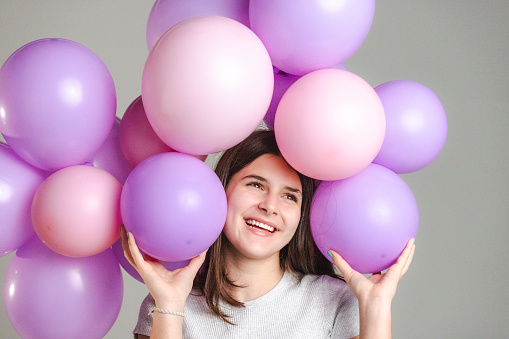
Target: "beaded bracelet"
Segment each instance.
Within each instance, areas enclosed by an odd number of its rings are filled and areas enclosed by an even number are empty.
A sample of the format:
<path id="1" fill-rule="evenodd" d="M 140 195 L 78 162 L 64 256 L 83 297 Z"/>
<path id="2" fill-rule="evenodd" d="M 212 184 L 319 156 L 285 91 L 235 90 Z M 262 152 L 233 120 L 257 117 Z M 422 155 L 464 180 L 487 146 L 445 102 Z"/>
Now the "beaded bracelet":
<path id="1" fill-rule="evenodd" d="M 164 314 L 174 315 L 184 317 L 184 312 L 172 311 L 159 308 L 155 307 L 150 311 L 149 315 L 151 315 L 155 312 L 161 313 Z"/>

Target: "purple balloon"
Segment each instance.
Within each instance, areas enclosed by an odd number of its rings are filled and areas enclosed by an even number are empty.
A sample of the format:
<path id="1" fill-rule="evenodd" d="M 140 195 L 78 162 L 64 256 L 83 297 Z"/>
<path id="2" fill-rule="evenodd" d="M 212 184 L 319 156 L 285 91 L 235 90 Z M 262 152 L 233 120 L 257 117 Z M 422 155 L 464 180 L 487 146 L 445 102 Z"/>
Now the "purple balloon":
<path id="1" fill-rule="evenodd" d="M 343 62 L 353 55 L 364 41 L 371 27 L 375 10 L 375 0 L 310 1 L 306 0 L 250 0 L 249 13 L 251 29 L 258 35 L 265 45 L 269 53 L 274 66 L 290 74 L 303 75 L 316 70 L 332 67 Z"/>
<path id="2" fill-rule="evenodd" d="M 209 15 L 214 15 L 227 17 L 235 20 L 249 27 L 249 0 L 188 0 L 184 1 L 178 0 L 157 0 L 154 4 L 148 18 L 146 36 L 149 52 L 157 41 L 165 32 L 176 24 L 184 20 L 198 16 Z"/>
<path id="3" fill-rule="evenodd" d="M 145 160 L 134 169 L 126 180 L 121 197 L 121 213 L 126 229 L 134 234 L 139 248 L 145 253 L 156 259 L 173 262 L 191 259 L 205 250 L 214 242 L 221 232 L 226 219 L 226 196 L 222 185 L 216 174 L 202 161 L 192 156 L 175 152 L 156 154 Z"/>
<path id="4" fill-rule="evenodd" d="M 314 196 L 311 211 L 311 226 L 314 239 L 321 252 L 330 260 L 326 253 L 331 249 L 337 252 L 350 264 L 352 268 L 363 274 L 379 272 L 388 268 L 395 263 L 410 238 L 415 238 L 418 230 L 419 219 L 417 203 L 411 191 L 407 185 L 397 174 L 382 166 L 371 163 L 367 168 L 355 175 L 345 179 L 336 181 L 325 181 L 321 183 Z"/>
<path id="5" fill-rule="evenodd" d="M 143 279 L 141 277 L 134 267 L 129 263 L 124 254 L 121 239 L 119 239 L 112 245 L 112 249 L 115 256 L 120 265 L 128 274 L 139 282 L 144 283 Z M 165 268 L 171 271 L 180 268 L 187 266 L 191 260 L 184 260 L 186 261 L 174 262 L 169 262 L 159 261 Z"/>
<path id="6" fill-rule="evenodd" d="M 113 126 L 106 140 L 102 146 L 89 161 L 94 167 L 102 169 L 113 175 L 120 183 L 124 184 L 124 183 L 132 169 L 127 160 L 122 153 L 120 145 L 119 132 L 121 119 L 116 118 Z"/>
<path id="7" fill-rule="evenodd" d="M 116 112 L 116 94 L 113 80 L 107 68 L 97 56 L 85 47 L 73 41 L 62 39 L 42 39 L 26 44 L 10 56 L 0 70 L 0 131 L 11 148 L 23 159 L 34 166 L 49 171 L 55 171 L 64 167 L 81 164 L 91 157 L 100 147 L 106 139 L 112 127 Z"/>
<path id="8" fill-rule="evenodd" d="M 439 155 L 445 144 L 447 136 L 447 118 L 443 107 L 437 96 L 427 87 L 416 82 L 403 80 L 398 80 L 385 83 L 375 88 L 383 106 L 386 117 L 386 135 L 381 149 L 373 162 L 388 168 L 397 173 L 408 173 L 417 171 L 427 166 Z"/>
<path id="9" fill-rule="evenodd" d="M 9 264 L 4 283 L 4 299 L 8 317 L 15 330 L 24 338 L 103 338 L 112 327 L 120 311 L 123 295 L 123 284 L 121 272 L 118 262 L 110 249 L 93 256 L 82 258 L 72 258 L 55 253 L 43 244 L 38 237 L 34 237 L 17 251 Z"/>
<path id="10" fill-rule="evenodd" d="M 34 167 L 27 163 L 18 156 L 5 144 L 0 142 L 0 220 L 0 257 L 17 249 L 35 234 L 31 218 L 31 209 L 32 201 L 36 191 L 40 185 L 50 173 L 46 172 Z"/>

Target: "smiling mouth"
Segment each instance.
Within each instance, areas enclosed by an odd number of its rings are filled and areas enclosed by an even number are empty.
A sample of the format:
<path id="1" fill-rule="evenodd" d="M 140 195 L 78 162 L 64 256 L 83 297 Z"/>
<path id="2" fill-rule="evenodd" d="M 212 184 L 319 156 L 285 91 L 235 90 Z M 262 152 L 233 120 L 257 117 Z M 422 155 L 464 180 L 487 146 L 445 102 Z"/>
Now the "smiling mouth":
<path id="1" fill-rule="evenodd" d="M 275 228 L 271 226 L 265 224 L 255 220 L 249 219 L 247 221 L 246 219 L 246 224 L 253 228 L 256 228 L 265 230 L 271 233 L 273 233 L 275 232 Z"/>

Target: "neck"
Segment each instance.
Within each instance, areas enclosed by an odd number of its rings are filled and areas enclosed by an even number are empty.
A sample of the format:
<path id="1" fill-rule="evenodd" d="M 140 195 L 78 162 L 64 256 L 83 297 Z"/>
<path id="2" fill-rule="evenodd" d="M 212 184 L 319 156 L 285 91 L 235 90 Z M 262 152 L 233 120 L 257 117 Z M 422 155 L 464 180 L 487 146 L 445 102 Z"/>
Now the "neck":
<path id="1" fill-rule="evenodd" d="M 279 253 L 276 253 L 272 256 L 268 258 L 258 259 L 247 258 L 236 255 L 230 251 L 226 251 L 225 257 L 228 271 L 228 277 L 240 287 L 232 288 L 228 291 L 237 301 L 244 302 L 256 299 L 264 295 L 274 288 L 280 281 L 284 272 L 279 263 Z"/>

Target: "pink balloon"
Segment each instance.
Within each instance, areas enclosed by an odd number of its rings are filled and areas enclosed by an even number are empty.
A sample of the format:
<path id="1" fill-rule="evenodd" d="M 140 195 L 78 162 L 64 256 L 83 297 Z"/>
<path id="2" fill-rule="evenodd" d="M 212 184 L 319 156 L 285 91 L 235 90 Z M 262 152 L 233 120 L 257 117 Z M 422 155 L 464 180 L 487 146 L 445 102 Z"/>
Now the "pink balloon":
<path id="1" fill-rule="evenodd" d="M 33 198 L 36 191 L 39 186 L 49 174 L 27 163 L 18 156 L 5 144 L 0 142 L 0 229 L 0 257 L 17 249 L 31 237 L 35 236 L 35 233 L 30 216 L 30 210 Z"/>
<path id="2" fill-rule="evenodd" d="M 143 102 L 147 117 L 156 134 L 170 147 L 183 153 L 196 154 L 209 154 L 224 150 L 242 141 L 254 130 L 263 119 L 271 100 L 274 80 L 270 58 L 263 44 L 255 34 L 245 26 L 229 18 L 213 16 L 206 16 L 191 19 L 176 25 L 162 36 L 148 56 L 143 73 L 142 84 Z"/>
<path id="3" fill-rule="evenodd" d="M 395 263 L 410 238 L 416 238 L 419 222 L 419 215 L 416 201 L 409 187 L 397 174 L 382 166 L 371 163 L 367 168 L 355 175 L 344 180 L 330 181 L 322 181 L 314 196 L 310 215 L 311 227 L 314 239 L 321 252 L 330 260 L 326 253 L 332 249 L 339 253 L 353 268 L 361 273 L 375 273 L 386 269 Z"/>
<path id="4" fill-rule="evenodd" d="M 353 55 L 361 45 L 366 37 L 371 27 L 375 10 L 375 0 L 335 0 L 319 1 L 297 0 L 251 0 L 249 10 L 251 28 L 260 38 L 264 43 L 271 57 L 274 66 L 290 74 L 303 75 L 316 70 L 332 67 L 343 62 Z"/>
<path id="5" fill-rule="evenodd" d="M 113 126 L 105 142 L 92 158 L 89 161 L 93 166 L 104 170 L 111 174 L 122 184 L 123 184 L 132 169 L 127 160 L 121 151 L 119 133 L 121 122 L 120 118 L 116 118 Z"/>
<path id="6" fill-rule="evenodd" d="M 99 149 L 106 139 L 114 122 L 116 111 L 116 93 L 112 77 L 104 64 L 95 54 L 85 47 L 73 41 L 62 39 L 42 39 L 24 45 L 9 57 L 0 70 L 0 131 L 9 145 L 19 156 L 32 165 L 47 171 L 54 171 L 67 166 L 81 164 L 89 159 Z"/>
<path id="7" fill-rule="evenodd" d="M 151 50 L 157 41 L 165 32 L 176 24 L 184 20 L 198 16 L 213 15 L 228 17 L 237 21 L 249 27 L 249 17 L 248 13 L 249 7 L 249 0 L 188 0 L 184 1 L 176 0 L 157 0 L 154 4 L 148 18 L 146 36 L 148 49 Z"/>
<path id="8" fill-rule="evenodd" d="M 275 133 L 277 142 L 284 157 L 296 170 L 312 178 L 323 180 L 337 180 L 346 178 L 359 172 L 370 164 L 377 154 L 382 144 L 385 131 L 385 118 L 381 102 L 372 87 L 360 77 L 352 73 L 336 69 L 326 69 L 310 73 L 297 80 L 286 92 L 280 102 L 276 113 L 275 124 Z"/>
<path id="9" fill-rule="evenodd" d="M 58 171 L 49 176 L 40 186 L 35 195 L 32 205 L 32 220 L 37 234 L 46 245 L 54 251 L 60 254 L 71 257 L 84 257 L 94 255 L 110 247 L 118 238 L 120 233 L 119 228 L 122 222 L 120 215 L 120 198 L 122 186 L 112 175 L 103 170 L 89 166 L 71 166 Z"/>
<path id="10" fill-rule="evenodd" d="M 124 289 L 121 270 L 110 248 L 94 256 L 83 258 L 72 258 L 60 255 L 52 251 L 35 236 L 12 256 L 4 281 L 4 295 L 6 313 L 12 325 L 22 338 L 53 339 L 84 338 L 104 338 L 112 327 L 121 309 Z"/>
<path id="11" fill-rule="evenodd" d="M 397 173 L 409 173 L 422 169 L 431 163 L 441 152 L 445 144 L 447 136 L 447 120 L 445 111 L 438 97 L 428 88 L 420 83 L 404 80 L 398 80 L 385 83 L 375 88 L 384 108 L 387 122 L 387 127 L 385 139 L 379 153 L 373 162 L 386 167 Z"/>
<path id="12" fill-rule="evenodd" d="M 155 133 L 146 116 L 141 95 L 129 105 L 123 116 L 119 133 L 121 150 L 132 168 L 136 167 L 140 163 L 144 160 L 153 155 L 165 152 L 173 151 L 173 149 L 166 145 Z"/>

